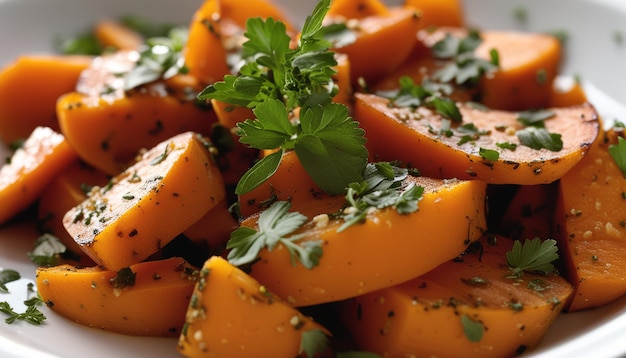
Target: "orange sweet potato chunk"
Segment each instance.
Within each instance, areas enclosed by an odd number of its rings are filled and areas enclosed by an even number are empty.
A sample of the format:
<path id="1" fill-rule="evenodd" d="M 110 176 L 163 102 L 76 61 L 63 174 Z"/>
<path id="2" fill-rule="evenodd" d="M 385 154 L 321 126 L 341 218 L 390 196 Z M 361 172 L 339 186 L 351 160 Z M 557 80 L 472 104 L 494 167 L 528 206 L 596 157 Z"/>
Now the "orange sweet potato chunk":
<path id="1" fill-rule="evenodd" d="M 135 31 L 117 21 L 110 19 L 104 19 L 97 22 L 94 27 L 94 35 L 100 44 L 105 48 L 112 48 L 118 50 L 138 50 L 144 43 L 143 37 Z"/>
<path id="2" fill-rule="evenodd" d="M 406 34 L 416 34 L 419 27 L 419 18 L 415 9 L 408 7 L 391 7 L 388 14 L 368 16 L 358 20 L 357 24 L 353 24 L 356 35 L 356 40 L 349 44 L 334 49 L 337 53 L 346 54 L 350 63 L 350 72 L 352 85 L 356 86 L 361 77 L 368 83 L 377 81 L 393 71 L 405 61 L 410 54 L 413 47 L 417 42 L 416 36 L 410 36 Z M 327 15 L 327 22 L 337 21 L 338 19 Z M 345 21 L 342 17 L 338 20 Z"/>
<path id="3" fill-rule="evenodd" d="M 481 249 L 470 250 L 456 260 L 447 262 L 420 277 L 405 283 L 351 299 L 342 303 L 344 320 L 359 348 L 388 357 L 513 357 L 536 347 L 572 293 L 572 287 L 565 279 L 553 273 L 544 275 L 525 273 L 520 278 L 512 277 L 507 266 L 505 253 L 512 247 L 512 241 L 504 237 L 479 240 Z M 464 327 L 474 325 L 474 332 L 482 331 L 481 335 L 472 338 L 464 332 Z"/>
<path id="4" fill-rule="evenodd" d="M 63 219 L 64 226 L 70 235 L 97 264 L 110 270 L 117 271 L 124 267 L 140 262 L 156 252 L 198 220 L 225 198 L 225 191 L 220 173 L 202 139 L 196 133 L 186 132 L 166 140 L 143 154 L 137 163 L 112 179 L 112 184 L 92 191 L 87 199 L 67 212 Z"/>
<path id="5" fill-rule="evenodd" d="M 560 251 L 566 266 L 565 276 L 575 285 L 575 293 L 566 310 L 577 311 L 600 306 L 626 294 L 626 259 L 626 240 L 626 198 L 626 180 L 608 151 L 608 146 L 617 143 L 617 134 L 612 131 L 600 136 L 583 160 L 560 180 L 555 221 L 556 225 L 556 234 L 560 247 Z"/>
<path id="6" fill-rule="evenodd" d="M 421 108 L 417 111 L 404 107 L 390 107 L 387 99 L 374 95 L 356 94 L 354 116 L 366 132 L 367 144 L 370 154 L 374 159 L 386 161 L 399 160 L 418 168 L 423 175 L 439 178 L 476 179 L 495 184 L 545 184 L 553 182 L 565 174 L 581 160 L 598 134 L 598 116 L 593 106 L 589 104 L 578 106 L 552 109 L 554 116 L 545 121 L 545 129 L 550 133 L 560 134 L 563 142 L 563 150 L 553 151 L 543 148 L 538 150 L 521 144 L 515 133 L 524 127 L 517 119 L 519 113 L 493 110 L 487 111 L 468 104 L 458 104 L 464 122 L 451 125 L 453 134 L 449 136 L 441 134 L 442 116 L 427 108 Z M 485 133 L 469 141 L 459 144 L 466 133 L 458 132 L 457 128 L 466 124 L 473 124 L 478 131 Z M 479 153 L 481 148 L 498 151 L 499 155 L 497 160 L 484 159 Z M 498 148 L 497 143 L 511 143 L 517 146 L 515 150 Z"/>
<path id="7" fill-rule="evenodd" d="M 429 29 L 442 26 L 446 26 L 463 27 L 465 23 L 463 8 L 463 4 L 461 0 L 404 0 L 404 6 L 414 7 L 420 11 L 420 28 Z"/>
<path id="8" fill-rule="evenodd" d="M 330 16 L 337 16 L 349 19 L 360 19 L 372 16 L 384 16 L 389 14 L 389 10 L 384 1 L 378 0 L 332 0 L 327 15 Z"/>
<path id="9" fill-rule="evenodd" d="M 201 6 L 196 11 L 193 16 L 189 25 L 189 31 L 188 40 L 184 50 L 184 54 L 185 62 L 190 74 L 204 84 L 210 84 L 220 80 L 230 72 L 226 59 L 226 51 L 222 43 L 222 37 L 220 21 L 221 13 L 220 5 L 218 0 L 205 0 Z"/>
<path id="10" fill-rule="evenodd" d="M 147 336 L 176 337 L 181 333 L 185 318 L 185 313 L 196 281 L 198 270 L 183 259 L 174 257 L 166 260 L 152 261 L 136 264 L 120 272 L 105 270 L 99 267 L 78 268 L 68 265 L 63 265 L 52 267 L 41 267 L 37 269 L 36 282 L 38 292 L 45 304 L 53 311 L 77 323 L 99 329 L 128 335 Z"/>
<path id="11" fill-rule="evenodd" d="M 476 51 L 476 56 L 485 59 L 489 59 L 489 53 L 492 49 L 496 49 L 500 55 L 500 69 L 490 75 L 483 78 L 480 85 L 481 93 L 481 103 L 491 108 L 516 111 L 546 107 L 551 96 L 553 81 L 559 69 L 561 58 L 561 45 L 557 38 L 549 34 L 506 31 L 487 31 L 482 33 L 483 41 Z"/>
<path id="12" fill-rule="evenodd" d="M 20 148 L 16 150 L 8 162 L 0 168 L 0 225 L 5 223 L 37 200 L 51 181 L 77 158 L 76 154 L 62 135 L 47 127 L 36 127 Z"/>
<path id="13" fill-rule="evenodd" d="M 188 95 L 200 89 L 199 84 L 190 76 L 176 76 L 166 81 L 157 81 L 129 90 L 125 89 L 125 80 L 118 75 L 133 69 L 136 59 L 134 51 L 123 51 L 97 58 L 90 67 L 81 74 L 75 90 L 59 97 L 57 104 L 57 115 L 62 132 L 81 158 L 89 164 L 110 175 L 116 175 L 130 165 L 139 150 L 153 147 L 162 141 L 183 132 L 192 131 L 208 135 L 216 121 L 214 113 L 198 105 L 195 100 L 195 95 Z"/>
<path id="14" fill-rule="evenodd" d="M 314 218 L 303 227 L 303 245 L 308 241 L 320 241 L 324 253 L 319 260 L 319 265 L 309 269 L 300 264 L 294 265 L 286 247 L 279 243 L 272 251 L 261 250 L 260 259 L 252 265 L 251 275 L 269 289 L 296 306 L 305 306 L 342 300 L 410 280 L 432 269 L 441 263 L 457 256 L 473 241 L 479 238 L 485 230 L 485 183 L 478 181 L 444 181 L 421 177 L 409 177 L 410 182 L 425 188 L 417 211 L 409 214 L 400 214 L 392 208 L 376 210 L 369 214 L 364 223 L 353 225 L 342 231 L 336 232 L 343 223 L 342 219 L 330 219 L 324 225 L 323 215 Z M 243 222 L 245 226 L 254 226 L 254 220 L 250 219 Z"/>
<path id="15" fill-rule="evenodd" d="M 54 130 L 59 131 L 56 113 L 56 101 L 60 95 L 73 91 L 75 87 L 81 72 L 90 65 L 92 58 L 87 56 L 28 55 L 19 57 L 0 71 L 0 140 L 6 144 L 10 144 L 17 140 L 26 138 L 38 126 L 48 127 Z"/>
<path id="16" fill-rule="evenodd" d="M 70 251 L 75 254 L 80 256 L 82 266 L 88 266 L 93 265 L 93 263 L 68 233 L 63 224 L 63 218 L 67 211 L 84 201 L 87 197 L 88 193 L 94 187 L 105 187 L 111 178 L 107 175 L 87 165 L 80 160 L 76 160 L 60 173 L 46 186 L 37 203 L 37 218 L 39 227 L 45 232 L 50 233 L 59 239 L 66 247 Z"/>
<path id="17" fill-rule="evenodd" d="M 327 333 L 326 329 L 292 307 L 248 275 L 219 256 L 215 256 L 206 261 L 202 269 L 187 311 L 185 327 L 179 338 L 178 350 L 184 357 L 216 357 L 233 358 L 246 356 L 263 357 L 296 357 L 300 355 L 300 346 L 303 333 L 315 330 Z"/>

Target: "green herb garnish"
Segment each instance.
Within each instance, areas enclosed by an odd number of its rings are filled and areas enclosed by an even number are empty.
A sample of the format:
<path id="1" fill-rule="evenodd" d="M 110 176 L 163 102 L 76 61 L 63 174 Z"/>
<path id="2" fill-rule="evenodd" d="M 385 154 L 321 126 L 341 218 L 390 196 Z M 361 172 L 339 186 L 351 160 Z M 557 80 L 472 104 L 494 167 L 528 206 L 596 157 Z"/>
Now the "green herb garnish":
<path id="1" fill-rule="evenodd" d="M 385 162 L 368 164 L 364 174 L 364 181 L 351 183 L 348 187 L 348 191 L 346 197 L 349 207 L 344 211 L 343 220 L 346 222 L 338 228 L 337 232 L 340 232 L 351 226 L 364 220 L 371 208 L 381 209 L 389 207 L 394 207 L 401 214 L 408 214 L 418 210 L 418 201 L 421 200 L 424 188 L 413 184 L 407 185 L 405 181 L 408 175 L 408 170 L 403 168 L 398 167 Z"/>
<path id="2" fill-rule="evenodd" d="M 511 250 L 506 253 L 507 264 L 511 268 L 513 277 L 521 277 L 524 272 L 537 272 L 545 274 L 554 272 L 555 268 L 552 262 L 558 259 L 558 249 L 556 245 L 556 241 L 552 239 L 543 240 L 536 238 L 531 240 L 525 240 L 523 244 L 518 240 L 515 241 Z"/>
<path id="3" fill-rule="evenodd" d="M 497 70 L 499 65 L 499 56 L 496 50 L 490 50 L 490 61 L 488 61 L 478 58 L 473 54 L 482 41 L 480 34 L 476 31 L 470 30 L 468 34 L 465 38 L 459 38 L 447 33 L 444 38 L 433 45 L 432 50 L 433 55 L 437 58 L 451 61 L 435 73 L 433 78 L 444 83 L 453 82 L 459 85 L 475 85 L 482 75 Z"/>
<path id="4" fill-rule="evenodd" d="M 420 106 L 424 106 L 432 108 L 438 113 L 449 120 L 456 122 L 462 122 L 462 116 L 455 101 L 447 97 L 443 96 L 443 93 L 448 93 L 451 89 L 444 85 L 426 81 L 421 85 L 417 85 L 410 77 L 404 76 L 399 79 L 400 88 L 397 90 L 379 92 L 378 95 L 390 99 L 393 104 L 400 107 L 409 107 L 416 108 Z"/>
<path id="5" fill-rule="evenodd" d="M 110 282 L 113 287 L 117 289 L 121 289 L 127 287 L 135 285 L 136 273 L 131 270 L 130 267 L 125 267 L 118 271 L 116 276 L 110 279 Z"/>
<path id="6" fill-rule="evenodd" d="M 544 128 L 544 121 L 555 116 L 555 112 L 554 111 L 542 109 L 543 110 L 530 110 L 518 112 L 517 120 L 521 123 L 526 126 L 532 126 L 540 128 Z"/>
<path id="7" fill-rule="evenodd" d="M 626 179 L 626 140 L 620 136 L 617 144 L 612 144 L 608 146 L 608 150 L 611 156 Z"/>
<path id="8" fill-rule="evenodd" d="M 21 277 L 19 273 L 17 271 L 9 269 L 3 269 L 1 270 L 0 271 L 0 293 L 9 293 L 9 291 L 6 285 L 6 283 L 7 283 L 19 280 Z"/>
<path id="9" fill-rule="evenodd" d="M 337 90 L 332 80 L 336 63 L 334 53 L 329 50 L 331 43 L 325 39 L 322 22 L 330 4 L 329 0 L 319 2 L 304 24 L 298 46 L 294 49 L 290 48 L 290 41 L 284 23 L 270 19 L 251 18 L 247 21 L 245 36 L 248 40 L 242 46 L 242 56 L 245 62 L 237 76 L 227 75 L 224 80 L 206 87 L 197 97 L 202 100 L 215 99 L 228 103 L 253 108 L 256 118 L 238 124 L 240 141 L 255 149 L 280 149 L 273 154 L 265 157 L 254 165 L 241 179 L 235 191 L 238 195 L 248 192 L 269 178 L 275 171 L 285 150 L 294 150 L 308 174 L 321 189 L 331 194 L 343 194 L 347 185 L 351 182 L 360 180 L 367 161 L 364 132 L 348 114 L 347 106 L 330 102 Z M 290 114 L 300 107 L 300 118 L 290 120 Z"/>
<path id="10" fill-rule="evenodd" d="M 46 232 L 36 240 L 34 250 L 28 253 L 28 255 L 32 262 L 40 266 L 54 266 L 58 264 L 61 255 L 66 252 L 66 246 L 55 236 Z"/>
<path id="11" fill-rule="evenodd" d="M 274 203 L 267 209 L 261 212 L 258 221 L 258 230 L 242 226 L 232 232 L 226 248 L 230 250 L 227 257 L 230 263 L 237 266 L 252 263 L 256 260 L 261 250 L 265 248 L 271 251 L 278 243 L 282 243 L 289 251 L 294 265 L 299 261 L 306 267 L 310 269 L 319 264 L 319 259 L 322 255 L 321 243 L 317 241 L 308 241 L 301 245 L 295 242 L 305 236 L 301 234 L 291 235 L 307 221 L 307 217 L 299 213 L 289 211 L 291 204 L 286 201 L 279 201 Z"/>
<path id="12" fill-rule="evenodd" d="M 330 345 L 329 338 L 323 331 L 318 329 L 315 329 L 302 332 L 301 342 L 299 349 L 299 355 L 309 357 L 315 357 L 323 355 L 328 349 Z"/>
<path id="13" fill-rule="evenodd" d="M 37 308 L 42 302 L 39 297 L 34 297 L 23 302 L 27 307 L 26 311 L 22 313 L 15 312 L 8 302 L 0 302 L 0 312 L 1 312 L 9 316 L 5 320 L 6 323 L 11 324 L 18 320 L 23 321 L 30 323 L 34 325 L 41 325 L 46 318 L 46 316 Z"/>
<path id="14" fill-rule="evenodd" d="M 464 313 L 461 317 L 461 322 L 466 338 L 472 342 L 479 342 L 482 338 L 484 334 L 485 328 L 482 322 L 474 320 Z"/>
<path id="15" fill-rule="evenodd" d="M 499 158 L 500 153 L 496 150 L 481 148 L 483 147 L 479 148 L 479 155 L 484 159 L 491 161 L 497 161 Z"/>
<path id="16" fill-rule="evenodd" d="M 188 33 L 186 28 L 176 27 L 171 30 L 168 37 L 154 37 L 146 39 L 146 48 L 139 52 L 140 56 L 134 68 L 124 75 L 125 81 L 124 89 L 127 91 L 148 83 L 161 79 L 168 79 L 178 74 L 188 72 L 184 64 L 184 58 L 182 52 L 187 41 Z"/>
<path id="17" fill-rule="evenodd" d="M 551 151 L 557 152 L 563 149 L 563 143 L 560 134 L 548 132 L 545 128 L 539 128 L 531 126 L 517 131 L 516 134 L 521 143 L 522 144 L 536 150 L 539 150 L 544 148 Z"/>
<path id="18" fill-rule="evenodd" d="M 280 100 L 270 99 L 254 108 L 256 119 L 238 123 L 240 141 L 254 148 L 261 149 L 269 149 L 280 148 L 279 151 L 265 157 L 258 162 L 247 172 L 243 175 L 235 190 L 236 194 L 243 194 L 253 189 L 272 175 L 278 167 L 283 153 L 288 150 L 294 150 L 306 171 L 321 189 L 331 194 L 342 194 L 349 183 L 360 180 L 367 160 L 367 152 L 364 146 L 364 131 L 358 127 L 358 123 L 348 116 L 348 110 L 344 105 L 332 103 L 324 106 L 319 105 L 306 109 L 301 115 L 299 124 L 290 122 L 285 105 Z"/>

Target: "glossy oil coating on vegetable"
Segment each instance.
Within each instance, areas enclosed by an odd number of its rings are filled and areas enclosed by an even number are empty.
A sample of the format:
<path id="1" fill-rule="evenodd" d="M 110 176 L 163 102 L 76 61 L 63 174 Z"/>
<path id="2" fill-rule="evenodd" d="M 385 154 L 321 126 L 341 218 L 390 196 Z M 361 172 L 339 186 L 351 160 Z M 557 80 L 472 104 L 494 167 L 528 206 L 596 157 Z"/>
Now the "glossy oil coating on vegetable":
<path id="1" fill-rule="evenodd" d="M 184 324 L 185 308 L 190 299 L 197 277 L 197 269 L 190 265 L 183 259 L 174 257 L 164 260 L 151 261 L 132 265 L 118 272 L 105 270 L 98 267 L 77 268 L 69 265 L 64 265 L 47 268 L 42 267 L 37 270 L 36 282 L 38 291 L 46 305 L 54 311 L 75 322 L 91 327 L 129 335 L 175 337 L 179 335 Z"/>
<path id="2" fill-rule="evenodd" d="M 266 357 L 297 357 L 303 353 L 302 341 L 304 335 L 319 332 L 323 335 L 327 334 L 326 329 L 298 311 L 248 275 L 222 258 L 217 256 L 208 260 L 200 272 L 198 282 L 192 296 L 187 313 L 185 326 L 178 343 L 178 350 L 184 357 L 241 357 L 245 356 Z"/>
<path id="3" fill-rule="evenodd" d="M 103 187 L 93 192 L 85 201 L 68 211 L 63 220 L 63 224 L 72 237 L 95 262 L 110 270 L 116 271 L 133 264 L 141 262 L 164 246 L 184 230 L 203 216 L 226 196 L 219 172 L 202 140 L 196 133 L 186 132 L 165 141 L 144 154 L 137 163 L 112 179 L 112 185 Z"/>
<path id="4" fill-rule="evenodd" d="M 554 83 L 562 59 L 561 42 L 549 34 L 467 29 L 460 0 L 410 0 L 393 7 L 380 0 L 320 0 L 300 29 L 271 1 L 205 0 L 184 28 L 171 28 L 168 36 L 148 39 L 112 18 L 95 25 L 100 45 L 117 47 L 94 56 L 69 89 L 52 88 L 61 132 L 72 155 L 65 173 L 37 177 L 40 186 L 54 184 L 20 204 L 36 202 L 39 219 L 55 216 L 30 257 L 40 266 L 67 262 L 71 250 L 90 256 L 72 264 L 38 269 L 37 285 L 50 310 L 88 326 L 131 335 L 178 336 L 178 351 L 185 356 L 225 357 L 420 356 L 512 356 L 535 348 L 561 309 L 580 310 L 609 302 L 624 294 L 621 244 L 624 179 L 617 167 L 626 172 L 626 146 L 622 130 L 607 134 L 579 82 L 561 93 Z M 28 173 L 4 173 L 27 163 L 17 156 L 0 170 L 0 183 L 28 180 Z M 52 232 L 70 249 L 35 259 Z M 7 108 L 18 113 L 30 97 L 22 92 Z M 94 169 L 97 180 L 81 176 L 79 159 Z M 0 212 L 18 213 L 0 199 Z M 566 272 L 571 285 L 554 272 Z"/>
<path id="5" fill-rule="evenodd" d="M 47 127 L 36 127 L 29 136 L 24 143 L 0 169 L 0 224 L 5 223 L 37 200 L 50 182 L 77 158 L 76 154 L 63 135 Z"/>
<path id="6" fill-rule="evenodd" d="M 550 111 L 545 123 L 545 129 L 523 124 L 523 115 L 515 112 L 486 110 L 467 104 L 458 106 L 463 120 L 447 120 L 434 111 L 424 108 L 415 111 L 410 108 L 390 105 L 390 101 L 379 96 L 356 93 L 355 116 L 359 118 L 361 126 L 368 132 L 377 134 L 368 138 L 368 145 L 371 156 L 380 160 L 401 160 L 418 168 L 424 175 L 441 178 L 478 179 L 492 184 L 546 184 L 557 180 L 583 158 L 588 148 L 596 137 L 599 129 L 598 116 L 594 108 L 588 104 L 577 107 L 557 108 Z M 530 130 L 531 137 L 558 135 L 562 145 L 551 150 L 540 146 L 535 149 L 525 144 L 519 134 Z M 484 149 L 495 157 L 481 153 Z"/>
<path id="7" fill-rule="evenodd" d="M 504 237 L 484 237 L 470 250 L 456 260 L 445 263 L 419 278 L 397 286 L 368 294 L 345 302 L 343 314 L 357 344 L 364 349 L 389 357 L 509 357 L 517 355 L 535 347 L 572 293 L 572 287 L 566 280 L 554 273 L 544 274 L 525 273 L 514 276 L 507 265 L 505 254 L 511 248 L 512 240 Z"/>
<path id="8" fill-rule="evenodd" d="M 485 184 L 478 181 L 442 181 L 425 178 L 410 178 L 406 181 L 425 188 L 417 211 L 403 215 L 392 209 L 370 210 L 363 223 L 356 224 L 338 232 L 344 220 L 330 220 L 326 223 L 322 218 L 314 218 L 303 228 L 304 242 L 320 242 L 323 253 L 319 260 L 319 266 L 310 269 L 298 264 L 294 264 L 286 247 L 279 245 L 274 250 L 261 252 L 259 261 L 252 266 L 251 275 L 277 294 L 297 306 L 305 306 L 337 301 L 403 282 L 427 272 L 442 262 L 453 258 L 463 251 L 471 242 L 479 238 L 486 229 L 484 208 Z M 254 225 L 254 221 L 246 221 L 243 225 Z"/>

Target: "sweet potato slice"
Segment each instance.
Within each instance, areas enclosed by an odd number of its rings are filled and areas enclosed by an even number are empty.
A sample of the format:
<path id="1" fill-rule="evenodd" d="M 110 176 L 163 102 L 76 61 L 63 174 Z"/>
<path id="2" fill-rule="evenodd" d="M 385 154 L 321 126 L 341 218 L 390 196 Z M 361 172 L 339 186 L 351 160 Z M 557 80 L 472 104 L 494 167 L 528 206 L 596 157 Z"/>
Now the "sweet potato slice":
<path id="1" fill-rule="evenodd" d="M 477 57 L 488 59 L 490 50 L 494 49 L 498 50 L 500 61 L 499 70 L 483 78 L 480 85 L 481 93 L 481 103 L 491 108 L 514 111 L 541 108 L 547 107 L 552 89 L 552 84 L 558 71 L 561 59 L 561 45 L 557 38 L 549 34 L 537 33 L 526 33 L 510 31 L 487 31 L 482 34 L 483 41 L 475 52 Z"/>
<path id="2" fill-rule="evenodd" d="M 534 149 L 521 143 L 515 133 L 524 127 L 518 120 L 518 113 L 494 110 L 486 111 L 468 104 L 459 104 L 464 123 L 451 124 L 451 135 L 444 134 L 442 116 L 427 108 L 420 108 L 416 111 L 406 107 L 392 107 L 388 100 L 374 95 L 356 94 L 354 116 L 366 132 L 367 145 L 371 156 L 377 160 L 398 160 L 406 162 L 419 169 L 423 175 L 439 178 L 476 179 L 495 184 L 544 184 L 554 182 L 573 167 L 582 159 L 597 135 L 599 126 L 597 113 L 591 104 L 571 107 L 551 109 L 555 115 L 545 121 L 545 128 L 547 132 L 561 135 L 563 146 L 562 150 Z M 480 153 L 481 149 L 498 151 L 498 158 L 494 160 L 483 158 Z M 469 133 L 459 131 L 459 127 L 472 124 L 476 128 Z M 516 145 L 515 149 L 504 149 L 497 146 L 506 143 Z"/>
<path id="3" fill-rule="evenodd" d="M 425 188 L 417 211 L 409 214 L 400 214 L 392 208 L 375 210 L 368 215 L 364 223 L 351 226 L 342 231 L 336 232 L 343 223 L 342 219 L 330 219 L 327 224 L 320 224 L 322 216 L 311 220 L 303 229 L 303 245 L 308 241 L 319 241 L 323 250 L 318 266 L 309 269 L 300 264 L 294 265 L 285 245 L 279 244 L 271 251 L 261 250 L 259 261 L 252 265 L 251 275 L 274 292 L 296 306 L 305 306 L 341 300 L 407 281 L 428 271 L 445 261 L 457 256 L 473 241 L 479 238 L 485 230 L 485 183 L 478 181 L 443 181 L 420 177 L 410 177 L 410 181 Z M 244 221 L 243 225 L 255 225 L 252 219 Z"/>
<path id="4" fill-rule="evenodd" d="M 63 219 L 63 223 L 68 232 L 83 249 L 97 264 L 114 271 L 142 261 L 157 251 L 198 220 L 225 198 L 225 190 L 219 171 L 203 141 L 196 133 L 186 132 L 166 140 L 142 155 L 139 161 L 124 172 L 113 178 L 112 184 L 91 192 L 89 198 L 67 212 Z"/>
<path id="5" fill-rule="evenodd" d="M 378 0 L 332 0 L 327 15 L 335 17 L 336 16 L 342 17 L 348 19 L 361 19 L 372 16 L 384 16 L 389 14 L 389 9 L 384 1 Z"/>
<path id="6" fill-rule="evenodd" d="M 10 144 L 17 140 L 24 139 L 38 126 L 48 127 L 59 132 L 59 126 L 56 115 L 56 102 L 59 96 L 74 90 L 81 72 L 90 65 L 92 58 L 87 56 L 30 55 L 20 57 L 2 69 L 0 73 L 0 140 L 6 144 Z M 36 100 L 37 105 L 32 104 Z"/>
<path id="7" fill-rule="evenodd" d="M 561 59 L 561 45 L 555 37 L 547 34 L 510 31 L 480 31 L 481 43 L 474 52 L 474 57 L 491 62 L 491 50 L 497 50 L 499 61 L 499 67 L 485 76 L 481 76 L 478 82 L 471 86 L 453 84 L 452 98 L 465 101 L 468 96 L 474 101 L 479 102 L 493 109 L 517 111 L 549 107 L 553 94 L 553 85 Z M 398 79 L 403 76 L 409 76 L 417 83 L 421 83 L 424 77 L 432 78 L 451 61 L 435 58 L 432 52 L 433 46 L 447 35 L 459 38 L 469 36 L 465 28 L 443 26 L 434 30 L 426 29 L 418 32 L 418 41 L 411 56 L 394 72 L 372 87 L 378 89 L 387 89 L 397 87 Z"/>
<path id="8" fill-rule="evenodd" d="M 112 48 L 118 50 L 138 50 L 144 43 L 143 37 L 135 31 L 117 21 L 110 19 L 104 19 L 97 22 L 94 27 L 93 33 L 100 44 L 105 48 Z"/>
<path id="9" fill-rule="evenodd" d="M 81 75 L 75 92 L 69 92 L 59 98 L 56 109 L 61 130 L 78 154 L 84 161 L 110 175 L 116 175 L 127 167 L 140 149 L 150 148 L 162 141 L 182 132 L 191 131 L 209 135 L 216 120 L 214 113 L 196 105 L 194 96 L 189 97 L 189 92 L 200 90 L 197 83 L 186 81 L 187 78 L 174 78 L 167 81 L 157 81 L 129 91 L 124 89 L 125 81 L 118 75 L 131 69 L 134 65 L 137 54 L 129 50 L 98 58 Z"/>
<path id="10" fill-rule="evenodd" d="M 463 8 L 461 0 L 404 0 L 404 6 L 410 6 L 419 10 L 420 18 L 420 28 L 432 30 L 434 28 L 444 26 L 463 27 L 465 23 Z"/>
<path id="11" fill-rule="evenodd" d="M 179 257 L 163 260 L 151 261 L 133 265 L 119 272 L 105 270 L 99 267 L 78 268 L 68 265 L 38 268 L 36 274 L 36 283 L 38 292 L 45 304 L 53 311 L 77 323 L 95 328 L 128 335 L 175 337 L 181 333 L 185 318 L 185 313 L 197 279 L 198 270 Z"/>
<path id="12" fill-rule="evenodd" d="M 43 232 L 50 233 L 56 237 L 73 253 L 81 256 L 81 266 L 91 266 L 93 263 L 74 240 L 68 233 L 63 224 L 63 218 L 67 211 L 83 202 L 87 199 L 88 193 L 94 186 L 103 187 L 109 182 L 110 177 L 79 160 L 75 160 L 64 171 L 60 173 L 46 186 L 37 203 L 37 215 L 38 225 Z"/>
<path id="13" fill-rule="evenodd" d="M 600 306 L 626 294 L 626 262 L 624 258 L 626 254 L 626 208 L 626 180 L 608 151 L 608 146 L 617 143 L 617 134 L 611 131 L 599 137 L 583 160 L 560 180 L 556 214 L 556 235 L 566 267 L 565 275 L 575 285 L 575 293 L 566 310 L 576 311 Z"/>
<path id="14" fill-rule="evenodd" d="M 206 261 L 202 269 L 187 311 L 185 327 L 179 339 L 178 350 L 184 357 L 240 357 L 244 356 L 267 357 L 297 357 L 301 353 L 300 346 L 303 334 L 310 331 L 317 330 L 327 334 L 327 330 L 299 312 L 245 273 L 219 256 L 215 256 Z"/>
<path id="15" fill-rule="evenodd" d="M 190 22 L 188 40 L 184 52 L 185 63 L 189 70 L 189 74 L 195 77 L 203 84 L 210 84 L 220 80 L 230 72 L 226 59 L 226 50 L 223 45 L 220 21 L 221 11 L 219 1 L 215 0 L 205 0 L 201 6 L 195 12 Z"/>
<path id="16" fill-rule="evenodd" d="M 417 41 L 417 37 L 405 35 L 418 32 L 419 24 L 419 18 L 414 8 L 406 7 L 391 7 L 388 14 L 368 16 L 358 20 L 353 26 L 356 34 L 355 42 L 333 49 L 339 53 L 346 54 L 349 60 L 352 85 L 356 86 L 361 77 L 367 82 L 375 82 L 390 73 L 406 60 Z M 327 15 L 327 22 L 338 21 L 331 17 Z M 342 17 L 340 21 L 346 21 Z"/>
<path id="17" fill-rule="evenodd" d="M 457 260 L 447 262 L 420 277 L 400 285 L 374 292 L 345 301 L 342 308 L 345 322 L 360 349 L 391 357 L 511 357 L 536 347 L 572 293 L 572 287 L 566 280 L 555 274 L 542 275 L 526 273 L 520 278 L 511 277 L 505 254 L 511 247 L 512 240 L 499 236 L 496 240 L 481 240 L 482 249 L 468 252 Z"/>
<path id="18" fill-rule="evenodd" d="M 40 196 L 51 181 L 77 158 L 76 154 L 62 135 L 47 127 L 36 127 L 20 148 L 16 150 L 8 162 L 0 168 L 0 224 L 3 224 L 34 203 Z"/>

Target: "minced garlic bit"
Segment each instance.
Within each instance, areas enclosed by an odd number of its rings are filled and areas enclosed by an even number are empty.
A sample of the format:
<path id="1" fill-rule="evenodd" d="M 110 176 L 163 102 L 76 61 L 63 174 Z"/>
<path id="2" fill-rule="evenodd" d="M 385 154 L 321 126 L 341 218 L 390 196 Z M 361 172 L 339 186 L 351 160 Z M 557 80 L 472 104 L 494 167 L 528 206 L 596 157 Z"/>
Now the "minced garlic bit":
<path id="1" fill-rule="evenodd" d="M 323 228 L 327 226 L 329 222 L 329 216 L 326 214 L 318 214 L 320 215 L 316 215 L 312 220 L 312 221 L 315 225 L 316 228 Z"/>

